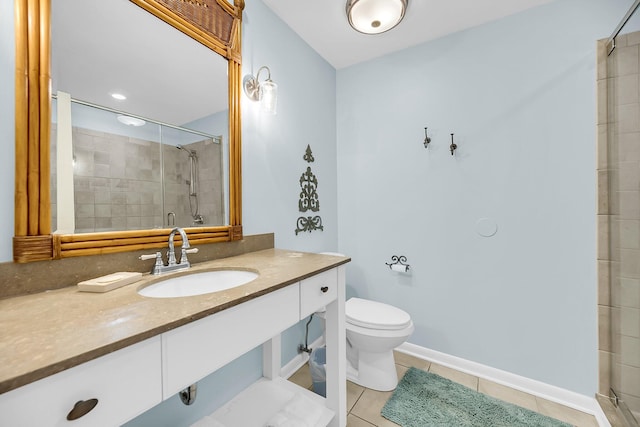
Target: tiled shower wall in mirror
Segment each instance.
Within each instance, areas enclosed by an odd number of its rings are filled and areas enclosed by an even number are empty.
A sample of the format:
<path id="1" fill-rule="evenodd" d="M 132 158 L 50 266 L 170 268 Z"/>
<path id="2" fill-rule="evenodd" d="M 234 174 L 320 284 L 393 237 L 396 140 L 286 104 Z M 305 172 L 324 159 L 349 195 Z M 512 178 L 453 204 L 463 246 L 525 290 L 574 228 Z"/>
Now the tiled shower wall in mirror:
<path id="1" fill-rule="evenodd" d="M 177 149 L 176 144 L 167 144 L 105 132 L 74 127 L 72 132 L 74 161 L 74 214 L 77 233 L 156 228 L 175 226 L 221 225 L 225 223 L 225 210 L 222 156 L 222 144 L 212 138 L 184 144 L 184 150 Z M 56 129 L 54 123 L 52 134 L 52 226 L 56 229 L 56 198 L 58 189 L 56 183 Z M 189 152 L 197 156 L 197 195 L 192 193 L 190 185 L 192 165 Z M 203 218 L 203 224 L 194 223 L 195 213 Z"/>

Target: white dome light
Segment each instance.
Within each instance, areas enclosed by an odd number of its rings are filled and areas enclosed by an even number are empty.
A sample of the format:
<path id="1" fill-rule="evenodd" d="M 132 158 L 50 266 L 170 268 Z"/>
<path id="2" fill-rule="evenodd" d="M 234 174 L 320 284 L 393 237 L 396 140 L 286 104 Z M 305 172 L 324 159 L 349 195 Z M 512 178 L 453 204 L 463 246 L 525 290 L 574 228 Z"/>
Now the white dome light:
<path id="1" fill-rule="evenodd" d="M 408 0 L 347 0 L 346 10 L 350 25 L 357 31 L 367 34 L 378 34 L 390 30 L 400 23 L 404 16 L 408 4 Z"/>
<path id="2" fill-rule="evenodd" d="M 123 115 L 118 115 L 117 118 L 118 121 L 126 125 L 129 125 L 137 127 L 140 126 L 147 124 L 145 123 L 147 122 L 141 119 L 129 116 Z"/>

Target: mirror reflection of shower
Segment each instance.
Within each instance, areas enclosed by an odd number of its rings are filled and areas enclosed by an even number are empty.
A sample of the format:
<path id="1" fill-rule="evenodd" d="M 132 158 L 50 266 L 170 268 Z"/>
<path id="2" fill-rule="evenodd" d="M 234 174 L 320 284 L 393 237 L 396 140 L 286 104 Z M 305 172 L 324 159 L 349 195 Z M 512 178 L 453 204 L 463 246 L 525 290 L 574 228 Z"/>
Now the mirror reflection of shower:
<path id="1" fill-rule="evenodd" d="M 189 179 L 185 181 L 188 186 L 190 212 L 193 220 L 193 225 L 200 225 L 204 224 L 204 217 L 199 212 L 198 187 L 199 182 L 198 181 L 199 176 L 198 169 L 198 158 L 196 150 L 191 150 L 179 144 L 175 148 L 186 151 L 189 157 Z"/>

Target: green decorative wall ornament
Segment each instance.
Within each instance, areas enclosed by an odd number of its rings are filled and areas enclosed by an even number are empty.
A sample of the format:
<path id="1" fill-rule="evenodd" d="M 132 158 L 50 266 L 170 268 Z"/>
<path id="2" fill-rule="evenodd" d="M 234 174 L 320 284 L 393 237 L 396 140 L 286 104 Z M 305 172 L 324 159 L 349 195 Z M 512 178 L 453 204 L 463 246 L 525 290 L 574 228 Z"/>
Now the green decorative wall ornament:
<path id="1" fill-rule="evenodd" d="M 302 231 L 306 231 L 311 232 L 315 230 L 319 230 L 323 231 L 322 221 L 320 216 L 313 217 L 299 217 L 297 221 L 297 227 L 295 231 L 296 235 Z"/>
<path id="2" fill-rule="evenodd" d="M 312 154 L 312 152 L 309 144 L 306 149 L 305 154 L 303 157 L 303 158 L 306 162 L 311 163 L 315 160 Z"/>
<path id="3" fill-rule="evenodd" d="M 299 183 L 301 188 L 298 205 L 299 212 L 318 212 L 320 208 L 317 190 L 318 184 L 317 178 L 309 166 L 299 179 Z M 295 233 L 297 236 L 299 232 L 304 231 L 311 232 L 315 230 L 319 230 L 323 231 L 322 221 L 320 216 L 308 216 L 306 217 L 302 216 L 297 219 Z M 307 146 L 303 159 L 308 163 L 314 162 L 314 158 L 309 144 Z"/>
<path id="4" fill-rule="evenodd" d="M 317 189 L 318 182 L 310 167 L 307 167 L 306 171 L 300 178 L 300 183 L 301 189 L 299 203 L 299 212 L 305 212 L 309 211 L 315 212 L 319 212 L 319 203 Z"/>

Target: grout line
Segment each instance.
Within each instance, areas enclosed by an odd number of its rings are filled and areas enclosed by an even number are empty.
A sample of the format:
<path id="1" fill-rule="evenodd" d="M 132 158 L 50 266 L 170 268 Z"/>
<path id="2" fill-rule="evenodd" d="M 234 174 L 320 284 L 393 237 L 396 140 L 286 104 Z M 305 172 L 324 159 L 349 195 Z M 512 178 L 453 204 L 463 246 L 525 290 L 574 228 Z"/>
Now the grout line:
<path id="1" fill-rule="evenodd" d="M 349 415 L 351 413 L 352 409 L 356 407 L 359 401 L 363 395 L 366 388 L 362 387 L 362 391 L 360 393 L 352 406 L 349 411 Z"/>

